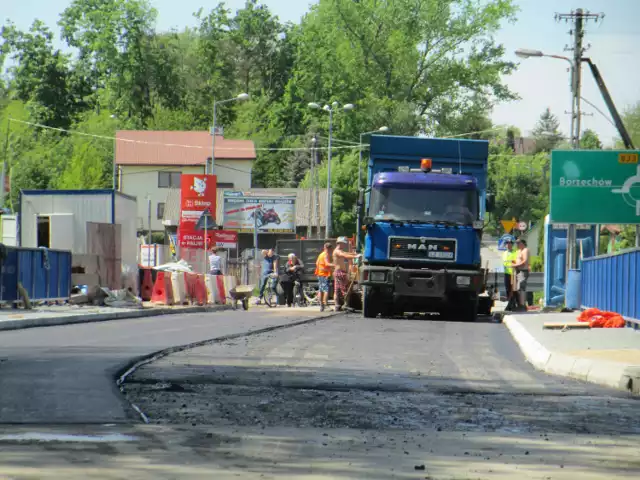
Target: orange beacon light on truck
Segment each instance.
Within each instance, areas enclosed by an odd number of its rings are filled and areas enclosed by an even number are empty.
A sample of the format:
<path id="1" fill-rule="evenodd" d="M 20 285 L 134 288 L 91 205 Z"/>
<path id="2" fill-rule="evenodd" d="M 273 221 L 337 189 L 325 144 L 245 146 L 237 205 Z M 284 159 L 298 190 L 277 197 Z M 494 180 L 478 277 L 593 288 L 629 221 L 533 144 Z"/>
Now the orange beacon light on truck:
<path id="1" fill-rule="evenodd" d="M 420 167 L 423 172 L 427 172 L 431 171 L 432 167 L 432 159 L 423 158 L 421 161 Z"/>

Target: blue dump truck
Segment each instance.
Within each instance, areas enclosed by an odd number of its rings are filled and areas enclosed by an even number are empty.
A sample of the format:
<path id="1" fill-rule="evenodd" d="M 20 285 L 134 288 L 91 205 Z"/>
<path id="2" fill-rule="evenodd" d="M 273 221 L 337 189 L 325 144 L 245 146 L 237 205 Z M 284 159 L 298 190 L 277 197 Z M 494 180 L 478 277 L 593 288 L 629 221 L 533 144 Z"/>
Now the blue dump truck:
<path id="1" fill-rule="evenodd" d="M 464 321 L 474 321 L 478 313 L 489 314 L 494 301 L 485 294 L 487 273 L 482 267 L 480 252 L 483 224 L 487 201 L 486 187 L 487 181 L 488 141 L 441 139 L 376 135 L 371 138 L 368 174 L 369 184 L 359 197 L 367 203 L 362 229 L 366 231 L 362 265 L 360 269 L 364 317 L 388 316 L 409 313 L 439 312 L 446 317 Z"/>

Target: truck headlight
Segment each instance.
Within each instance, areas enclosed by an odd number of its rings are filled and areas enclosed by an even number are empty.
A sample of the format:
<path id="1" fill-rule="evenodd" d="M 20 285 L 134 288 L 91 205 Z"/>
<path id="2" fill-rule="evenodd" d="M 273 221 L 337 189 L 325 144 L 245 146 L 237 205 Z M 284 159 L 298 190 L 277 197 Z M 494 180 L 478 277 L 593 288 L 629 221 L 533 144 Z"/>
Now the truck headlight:
<path id="1" fill-rule="evenodd" d="M 374 272 L 370 272 L 370 281 L 375 282 L 384 282 L 386 278 L 386 272 L 382 271 L 372 271 Z"/>
<path id="2" fill-rule="evenodd" d="M 469 286 L 470 284 L 470 280 L 471 280 L 469 276 L 457 276 L 456 279 L 456 284 L 459 286 Z"/>
<path id="3" fill-rule="evenodd" d="M 477 221 L 473 221 L 472 225 L 474 229 L 479 229 L 477 230 L 483 229 L 484 225 L 484 221 L 482 220 L 475 220 Z"/>

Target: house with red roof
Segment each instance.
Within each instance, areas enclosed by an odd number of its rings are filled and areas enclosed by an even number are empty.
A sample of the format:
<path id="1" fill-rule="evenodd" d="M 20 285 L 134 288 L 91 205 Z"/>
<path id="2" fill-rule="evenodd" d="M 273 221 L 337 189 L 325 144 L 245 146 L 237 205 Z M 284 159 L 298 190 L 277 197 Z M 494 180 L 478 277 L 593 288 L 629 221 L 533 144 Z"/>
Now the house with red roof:
<path id="1" fill-rule="evenodd" d="M 182 174 L 205 174 L 205 164 L 211 159 L 212 147 L 212 135 L 205 131 L 161 131 L 119 130 L 116 135 L 115 161 L 118 191 L 137 199 L 137 227 L 139 231 L 149 229 L 149 223 L 153 232 L 164 232 L 163 220 L 167 196 L 170 189 L 180 188 L 180 179 Z M 249 140 L 231 140 L 216 134 L 215 143 L 215 159 L 214 172 L 217 176 L 218 188 L 247 190 L 251 188 L 252 169 L 256 158 L 255 144 Z"/>

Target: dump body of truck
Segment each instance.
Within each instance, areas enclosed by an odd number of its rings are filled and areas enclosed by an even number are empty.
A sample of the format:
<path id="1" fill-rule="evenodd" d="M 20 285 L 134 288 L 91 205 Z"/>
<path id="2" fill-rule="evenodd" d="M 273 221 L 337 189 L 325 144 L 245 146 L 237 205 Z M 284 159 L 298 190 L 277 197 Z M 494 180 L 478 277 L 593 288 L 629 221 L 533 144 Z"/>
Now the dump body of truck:
<path id="1" fill-rule="evenodd" d="M 360 280 L 363 288 L 363 313 L 365 317 L 406 313 L 439 311 L 459 319 L 473 321 L 477 316 L 479 295 L 484 289 L 484 272 L 481 267 L 480 253 L 482 232 L 482 220 L 485 215 L 488 141 L 432 139 L 414 137 L 374 136 L 371 140 L 367 205 L 365 248 Z"/>

